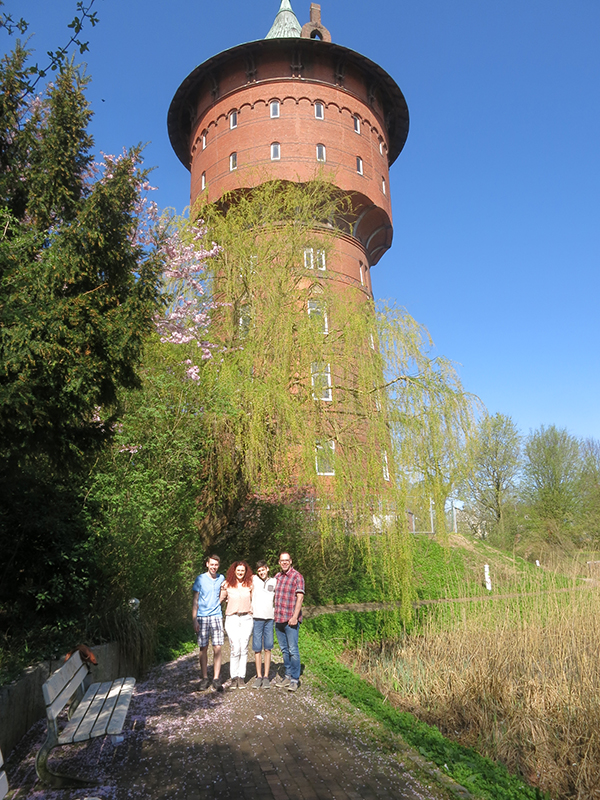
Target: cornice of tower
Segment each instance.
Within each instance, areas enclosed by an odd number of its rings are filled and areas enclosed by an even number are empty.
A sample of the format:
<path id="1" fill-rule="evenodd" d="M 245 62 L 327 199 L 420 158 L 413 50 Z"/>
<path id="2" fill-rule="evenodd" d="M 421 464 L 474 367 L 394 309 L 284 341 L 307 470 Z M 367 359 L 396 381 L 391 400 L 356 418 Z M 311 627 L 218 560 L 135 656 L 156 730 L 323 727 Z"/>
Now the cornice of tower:
<path id="1" fill-rule="evenodd" d="M 313 38 L 294 38 L 265 39 L 236 46 L 211 57 L 193 70 L 179 87 L 170 105 L 167 122 L 170 141 L 178 157 L 186 168 L 190 169 L 190 137 L 196 121 L 198 102 L 201 95 L 208 97 L 209 104 L 215 105 L 225 95 L 262 82 L 260 75 L 260 62 L 263 57 L 281 59 L 282 75 L 268 77 L 266 82 L 282 79 L 307 84 L 313 81 L 302 76 L 303 64 L 315 59 L 326 59 L 332 66 L 330 85 L 343 94 L 350 94 L 344 87 L 344 68 L 351 66 L 363 74 L 369 86 L 370 103 L 379 92 L 381 107 L 380 116 L 386 128 L 389 140 L 389 165 L 393 163 L 403 149 L 408 133 L 409 121 L 407 104 L 401 90 L 391 76 L 377 64 L 366 57 L 341 45 Z M 219 84 L 220 74 L 236 61 L 245 64 L 246 80 L 238 86 L 222 91 Z"/>

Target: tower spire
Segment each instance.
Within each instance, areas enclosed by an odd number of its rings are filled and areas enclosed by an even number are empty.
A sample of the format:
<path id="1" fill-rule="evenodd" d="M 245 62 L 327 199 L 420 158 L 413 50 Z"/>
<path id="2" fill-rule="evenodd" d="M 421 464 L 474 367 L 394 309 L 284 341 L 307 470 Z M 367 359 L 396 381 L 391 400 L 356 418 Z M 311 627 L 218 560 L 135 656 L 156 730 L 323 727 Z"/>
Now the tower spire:
<path id="1" fill-rule="evenodd" d="M 265 39 L 288 38 L 301 38 L 301 27 L 299 21 L 294 13 L 289 0 L 281 0 L 281 4 L 274 22 Z"/>

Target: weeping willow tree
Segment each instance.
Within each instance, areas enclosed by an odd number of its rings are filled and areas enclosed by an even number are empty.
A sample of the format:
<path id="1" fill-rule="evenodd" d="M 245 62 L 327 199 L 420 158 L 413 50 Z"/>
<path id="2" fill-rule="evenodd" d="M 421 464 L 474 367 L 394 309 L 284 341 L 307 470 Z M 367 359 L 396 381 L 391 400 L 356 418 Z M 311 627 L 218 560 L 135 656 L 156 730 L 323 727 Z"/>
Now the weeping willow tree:
<path id="1" fill-rule="evenodd" d="M 430 357 L 427 333 L 407 314 L 394 309 L 377 308 L 360 287 L 340 282 L 336 267 L 338 236 L 347 233 L 352 216 L 351 202 L 327 181 L 315 180 L 305 185 L 269 181 L 250 191 L 226 195 L 216 204 L 196 206 L 192 215 L 191 230 L 202 220 L 208 242 L 217 242 L 220 248 L 207 263 L 205 282 L 212 305 L 211 329 L 212 357 L 201 365 L 203 391 L 211 398 L 212 422 L 217 428 L 215 458 L 236 474 L 236 480 L 219 480 L 219 491 L 242 491 L 273 502 L 301 504 L 319 536 L 324 555 L 332 537 L 352 537 L 370 565 L 372 548 L 383 554 L 383 595 L 402 599 L 402 614 L 411 614 L 411 543 L 406 513 L 418 494 L 432 495 L 442 504 L 451 478 L 442 462 L 468 432 L 473 407 L 449 361 Z"/>

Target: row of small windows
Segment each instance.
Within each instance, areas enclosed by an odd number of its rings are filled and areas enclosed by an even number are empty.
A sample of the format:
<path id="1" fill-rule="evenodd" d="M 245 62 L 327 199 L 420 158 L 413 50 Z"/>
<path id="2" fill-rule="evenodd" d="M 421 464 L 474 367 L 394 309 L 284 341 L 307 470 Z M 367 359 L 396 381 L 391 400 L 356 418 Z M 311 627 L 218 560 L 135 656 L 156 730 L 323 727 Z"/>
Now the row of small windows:
<path id="1" fill-rule="evenodd" d="M 279 142 L 274 142 L 270 144 L 271 160 L 281 160 L 281 146 Z M 326 146 L 320 143 L 316 145 L 316 157 L 317 161 L 324 163 L 326 162 Z M 359 175 L 364 175 L 363 160 L 360 156 L 356 156 L 356 170 Z M 237 169 L 237 152 L 230 153 L 230 170 Z M 385 180 L 386 179 L 382 178 L 382 187 L 384 194 L 386 193 Z"/>
<path id="2" fill-rule="evenodd" d="M 271 144 L 271 160 L 276 161 L 281 160 L 281 148 L 280 143 L 276 142 Z M 325 145 L 317 145 L 317 160 L 321 162 L 326 162 Z M 237 153 L 235 152 L 230 154 L 229 169 L 233 171 L 237 169 Z M 359 175 L 364 175 L 362 158 L 356 156 L 356 170 Z M 203 192 L 206 188 L 206 171 L 201 173 L 201 189 Z M 387 195 L 387 190 L 385 177 L 382 176 L 381 182 L 382 194 Z"/>
<path id="3" fill-rule="evenodd" d="M 335 475 L 335 440 L 329 440 L 315 443 L 315 464 L 317 475 L 331 476 Z M 383 477 L 385 481 L 390 481 L 390 477 L 387 452 L 382 450 L 382 465 Z"/>
<path id="4" fill-rule="evenodd" d="M 280 118 L 280 100 L 272 100 L 269 105 L 271 118 Z M 230 129 L 234 129 L 238 127 L 238 110 L 232 110 L 229 115 L 229 125 Z M 319 102 L 314 103 L 315 119 L 324 120 L 324 105 Z M 353 121 L 354 131 L 360 135 L 361 131 L 361 122 L 359 116 L 354 114 Z M 202 142 L 203 151 L 207 145 L 207 132 L 205 131 L 201 134 Z M 383 140 L 379 139 L 379 148 L 380 152 L 383 156 Z"/>
<path id="5" fill-rule="evenodd" d="M 329 333 L 328 322 L 328 317 L 324 304 L 317 300 L 309 300 L 307 304 L 307 312 L 315 326 L 316 331 L 325 335 Z M 238 322 L 240 335 L 243 339 L 248 335 L 250 329 L 252 312 L 250 303 L 244 303 L 240 306 Z"/>

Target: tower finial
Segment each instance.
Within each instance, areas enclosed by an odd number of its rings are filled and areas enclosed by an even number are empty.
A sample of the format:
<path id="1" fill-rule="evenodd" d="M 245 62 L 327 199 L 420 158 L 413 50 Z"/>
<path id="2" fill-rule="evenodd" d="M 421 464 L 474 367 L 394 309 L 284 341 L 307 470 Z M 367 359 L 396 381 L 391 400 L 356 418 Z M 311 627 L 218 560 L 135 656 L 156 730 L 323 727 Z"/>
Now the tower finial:
<path id="1" fill-rule="evenodd" d="M 281 0 L 281 5 L 274 22 L 265 39 L 283 38 L 300 38 L 301 34 L 301 27 L 299 21 L 294 13 L 289 0 Z"/>

